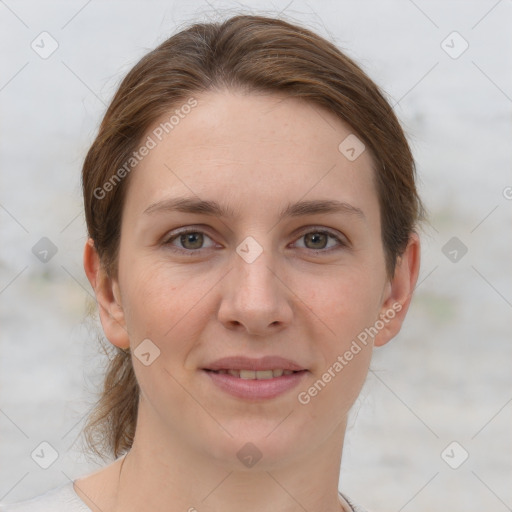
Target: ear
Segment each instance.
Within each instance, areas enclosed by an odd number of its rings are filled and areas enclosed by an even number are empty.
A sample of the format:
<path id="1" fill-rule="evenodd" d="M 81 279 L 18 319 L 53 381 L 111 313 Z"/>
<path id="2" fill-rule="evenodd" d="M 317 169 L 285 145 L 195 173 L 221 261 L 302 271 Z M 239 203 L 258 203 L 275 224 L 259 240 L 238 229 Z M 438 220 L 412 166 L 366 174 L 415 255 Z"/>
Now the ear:
<path id="1" fill-rule="evenodd" d="M 98 254 L 94 246 L 94 241 L 89 238 L 85 245 L 83 261 L 85 273 L 95 293 L 99 311 L 101 323 L 105 334 L 108 340 L 114 345 L 120 348 L 125 349 L 129 348 L 129 340 L 118 282 L 110 277 L 102 265 Z"/>
<path id="2" fill-rule="evenodd" d="M 412 233 L 405 251 L 397 260 L 394 276 L 387 285 L 383 299 L 379 319 L 384 325 L 379 331 L 374 340 L 374 346 L 381 346 L 385 344 L 398 334 L 407 313 L 417 281 L 420 265 L 420 242 L 417 233 Z"/>

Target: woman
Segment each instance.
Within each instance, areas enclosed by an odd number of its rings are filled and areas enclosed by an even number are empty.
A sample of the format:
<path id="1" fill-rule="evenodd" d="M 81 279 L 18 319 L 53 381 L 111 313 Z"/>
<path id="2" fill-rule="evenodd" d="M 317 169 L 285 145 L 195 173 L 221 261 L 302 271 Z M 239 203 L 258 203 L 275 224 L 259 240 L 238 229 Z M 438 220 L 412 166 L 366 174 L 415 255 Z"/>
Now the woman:
<path id="1" fill-rule="evenodd" d="M 83 194 L 89 238 L 84 251 L 84 269 L 96 295 L 103 331 L 117 352 L 106 374 L 104 393 L 85 431 L 90 444 L 101 456 L 114 455 L 114 463 L 24 503 L 3 507 L 3 511 L 216 511 L 220 510 L 339 511 L 361 510 L 337 489 L 347 416 L 365 380 L 374 346 L 382 346 L 398 333 L 407 312 L 419 271 L 420 247 L 415 228 L 423 212 L 415 184 L 414 163 L 405 136 L 388 102 L 362 70 L 330 43 L 306 29 L 280 20 L 256 16 L 236 16 L 222 23 L 196 24 L 170 38 L 143 58 L 126 76 L 108 109 L 83 165 Z"/>

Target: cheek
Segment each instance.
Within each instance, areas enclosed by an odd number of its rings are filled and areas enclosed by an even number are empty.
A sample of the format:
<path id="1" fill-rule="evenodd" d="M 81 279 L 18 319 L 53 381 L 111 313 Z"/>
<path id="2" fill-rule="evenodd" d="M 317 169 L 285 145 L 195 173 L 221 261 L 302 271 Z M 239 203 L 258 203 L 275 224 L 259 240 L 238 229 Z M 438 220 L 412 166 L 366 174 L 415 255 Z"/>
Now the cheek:
<path id="1" fill-rule="evenodd" d="M 368 330 L 376 321 L 380 308 L 380 282 L 366 272 L 360 272 L 352 268 L 350 273 L 326 280 L 323 287 L 319 286 L 311 290 L 309 306 L 318 315 L 312 317 L 315 326 L 312 335 L 322 355 L 322 364 L 312 381 L 319 381 L 315 388 L 321 389 L 327 402 L 333 400 L 343 409 L 350 405 L 357 396 L 365 380 L 371 358 L 373 342 Z"/>
<path id="2" fill-rule="evenodd" d="M 335 347 L 339 348 L 335 341 L 343 344 L 359 334 L 359 332 L 375 322 L 380 308 L 381 292 L 382 287 L 379 279 L 366 270 L 352 267 L 345 272 L 341 272 L 337 275 L 326 276 L 321 280 L 316 279 L 310 282 L 304 292 L 305 302 L 317 315 L 319 322 L 324 319 L 326 335 L 333 341 Z"/>
<path id="3" fill-rule="evenodd" d="M 186 394 L 180 393 L 180 387 L 173 378 L 177 368 L 181 366 L 190 350 L 190 346 L 197 340 L 203 330 L 206 316 L 201 308 L 208 290 L 212 285 L 208 277 L 198 280 L 167 263 L 155 263 L 146 265 L 140 264 L 132 268 L 125 282 L 125 294 L 129 299 L 125 311 L 130 340 L 134 354 L 134 369 L 143 394 L 150 403 L 163 392 L 166 400 L 168 399 L 179 405 L 186 399 Z M 144 339 L 149 339 L 158 347 L 159 355 L 148 367 L 136 360 L 136 348 Z"/>
<path id="4" fill-rule="evenodd" d="M 332 422 L 337 423 L 343 418 L 354 403 L 358 396 L 365 381 L 371 358 L 372 350 L 370 345 L 360 344 L 346 347 L 342 350 L 337 351 L 327 365 L 304 386 L 298 397 L 300 404 L 310 405 L 326 411 L 325 417 L 332 415 Z"/>
<path id="5" fill-rule="evenodd" d="M 185 338 L 189 337 L 192 330 L 200 328 L 200 320 L 197 313 L 200 309 L 201 303 L 209 289 L 213 287 L 217 279 L 204 273 L 201 279 L 196 279 L 190 269 L 171 265 L 167 262 L 159 262 L 145 265 L 142 260 L 139 264 L 133 266 L 124 277 L 124 295 L 128 298 L 125 309 L 126 319 L 132 343 L 137 344 L 139 339 L 149 338 L 163 341 L 171 338 L 182 339 L 178 334 Z"/>
<path id="6" fill-rule="evenodd" d="M 312 404 L 312 410 L 331 418 L 332 428 L 339 423 L 351 407 L 357 398 L 365 381 L 372 355 L 373 340 L 364 330 L 374 323 L 378 310 L 375 292 L 371 293 L 368 288 L 357 287 L 353 278 L 345 280 L 341 279 L 335 282 L 336 287 L 330 286 L 327 293 L 314 292 L 311 297 L 314 304 L 312 308 L 323 321 L 312 320 L 316 323 L 311 334 L 320 358 L 315 372 L 300 390 L 303 394 L 298 397 L 301 404 Z"/>

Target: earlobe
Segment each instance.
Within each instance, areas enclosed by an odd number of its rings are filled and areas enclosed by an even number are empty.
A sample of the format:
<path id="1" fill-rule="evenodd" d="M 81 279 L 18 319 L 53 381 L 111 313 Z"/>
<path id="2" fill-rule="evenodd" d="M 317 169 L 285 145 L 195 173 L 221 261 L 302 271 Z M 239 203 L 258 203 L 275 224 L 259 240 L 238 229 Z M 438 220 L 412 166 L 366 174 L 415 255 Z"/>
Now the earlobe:
<path id="1" fill-rule="evenodd" d="M 416 284 L 419 272 L 420 262 L 420 243 L 418 235 L 412 232 L 407 246 L 403 254 L 398 258 L 393 278 L 389 281 L 386 296 L 381 308 L 380 317 L 383 326 L 374 339 L 374 346 L 381 346 L 385 344 L 398 334 L 400 330 L 408 310 Z"/>
<path id="2" fill-rule="evenodd" d="M 88 239 L 85 245 L 83 259 L 84 269 L 88 279 L 94 291 L 99 310 L 100 319 L 106 337 L 113 345 L 124 349 L 129 348 L 129 338 L 128 334 L 117 281 L 109 276 L 101 263 L 99 256 L 94 246 L 94 240 Z"/>

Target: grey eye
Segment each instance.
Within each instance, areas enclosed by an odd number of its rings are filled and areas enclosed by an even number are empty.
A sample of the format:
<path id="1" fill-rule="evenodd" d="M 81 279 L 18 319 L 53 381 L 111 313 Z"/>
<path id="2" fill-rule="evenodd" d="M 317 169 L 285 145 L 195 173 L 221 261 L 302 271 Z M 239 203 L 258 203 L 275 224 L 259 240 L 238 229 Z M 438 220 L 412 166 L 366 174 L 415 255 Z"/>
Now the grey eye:
<path id="1" fill-rule="evenodd" d="M 304 245 L 299 245 L 299 247 L 311 250 L 319 250 L 328 249 L 332 248 L 336 246 L 345 246 L 345 243 L 339 238 L 335 235 L 327 231 L 317 230 L 315 231 L 310 231 L 302 235 L 298 240 L 300 241 L 304 240 Z M 333 240 L 332 241 L 329 246 L 329 239 Z"/>
<path id="2" fill-rule="evenodd" d="M 180 242 L 185 249 L 198 249 L 202 246 L 204 238 L 203 234 L 199 232 L 191 232 L 187 233 L 180 234 Z M 187 244 L 191 244 L 188 247 Z"/>
<path id="3" fill-rule="evenodd" d="M 322 249 L 326 247 L 328 240 L 329 236 L 327 233 L 317 232 L 312 232 L 304 235 L 305 243 L 306 247 L 313 249 Z M 309 247 L 308 243 L 311 243 L 312 247 Z"/>

